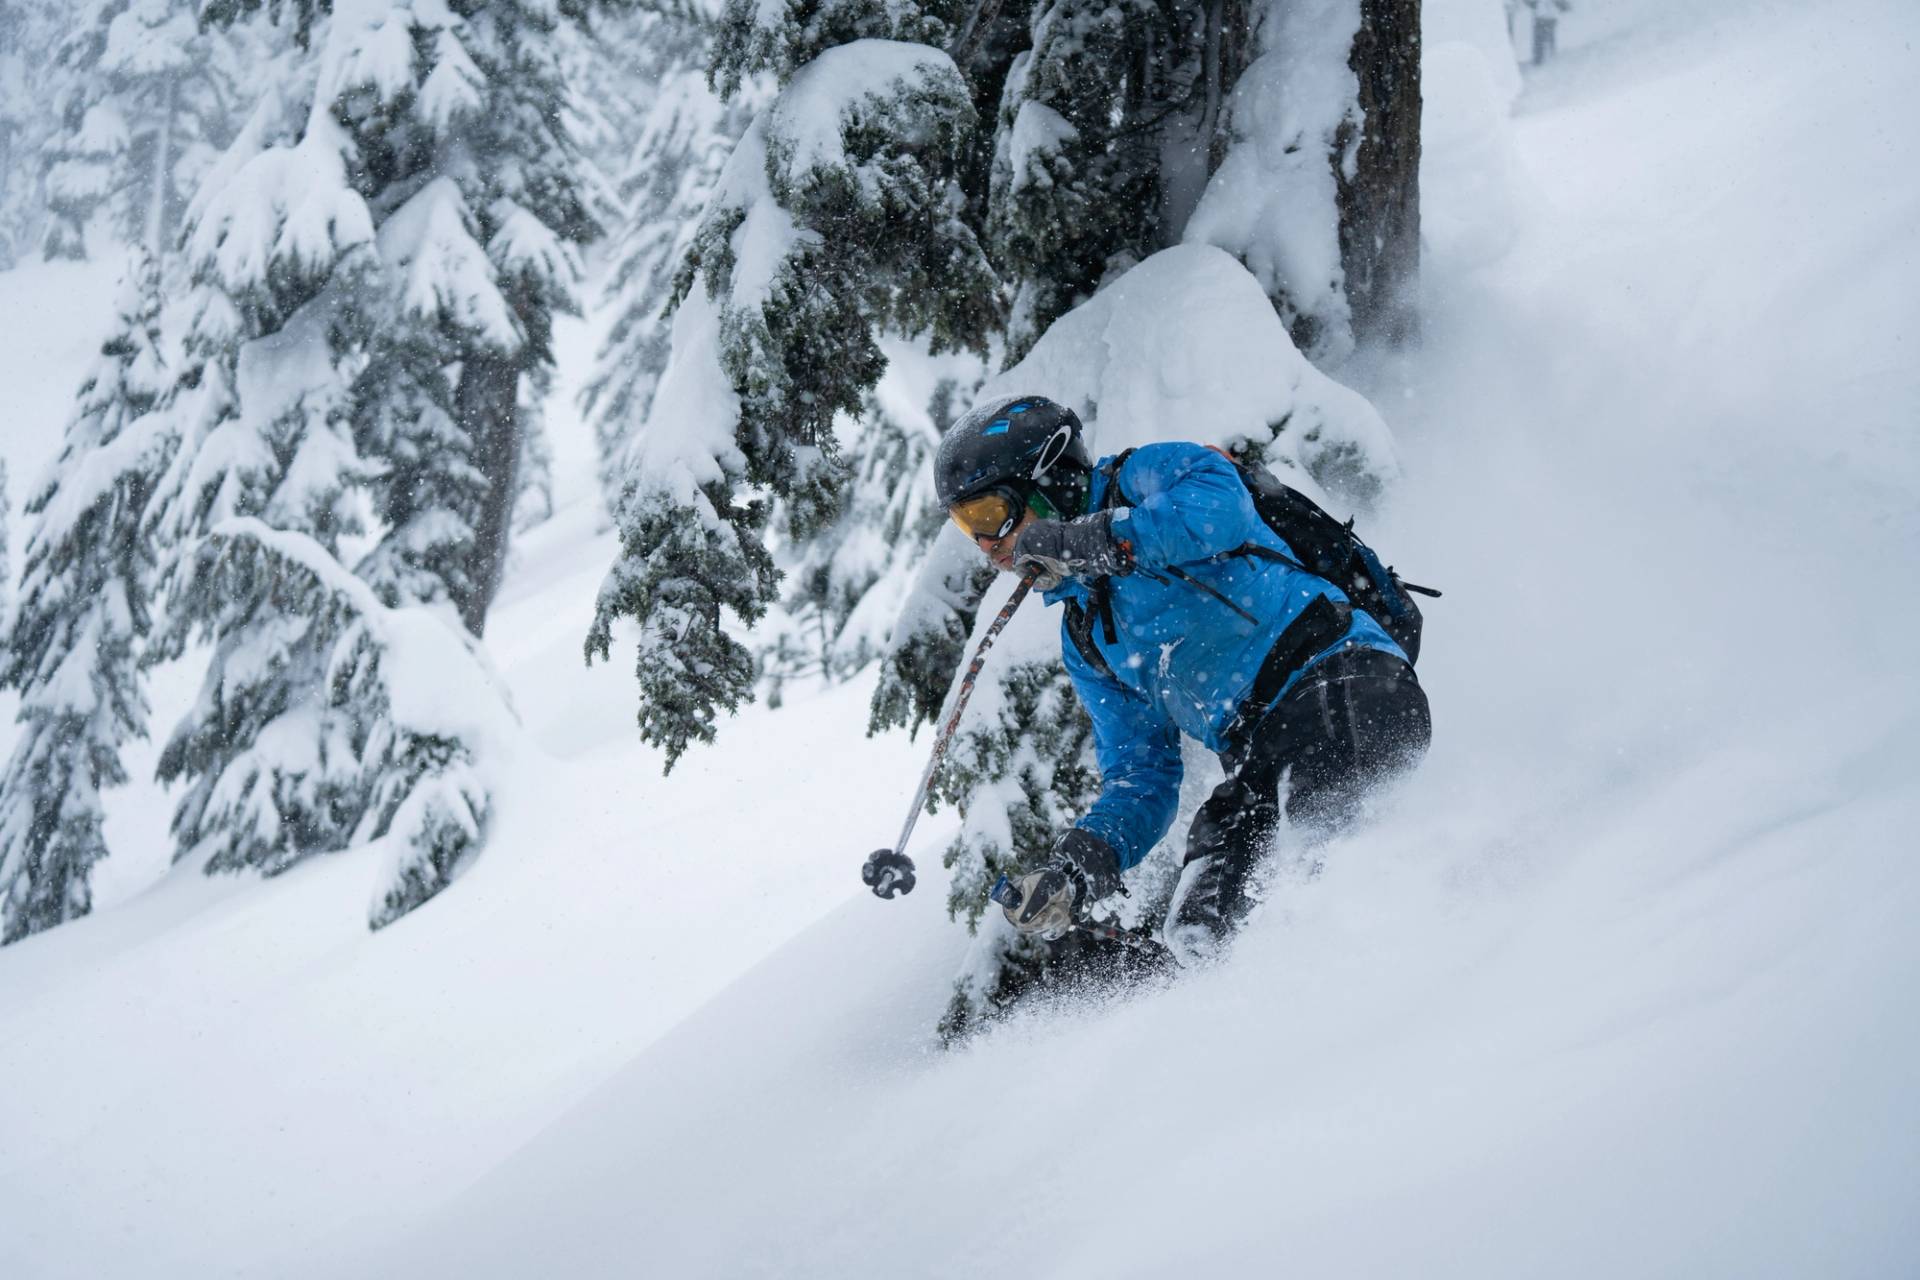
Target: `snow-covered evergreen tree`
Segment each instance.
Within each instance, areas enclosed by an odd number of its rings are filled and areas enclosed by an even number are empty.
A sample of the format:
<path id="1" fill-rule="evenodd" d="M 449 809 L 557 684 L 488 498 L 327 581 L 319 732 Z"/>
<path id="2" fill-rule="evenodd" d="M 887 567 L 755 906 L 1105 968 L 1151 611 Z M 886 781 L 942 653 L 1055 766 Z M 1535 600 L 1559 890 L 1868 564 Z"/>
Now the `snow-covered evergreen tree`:
<path id="1" fill-rule="evenodd" d="M 869 734 L 898 726 L 917 732 L 918 725 L 934 720 L 952 685 L 955 673 L 965 656 L 965 645 L 981 603 L 998 575 L 971 544 L 960 538 L 936 536 L 919 563 L 909 594 L 900 607 L 882 655 L 883 667 L 870 712 Z"/>
<path id="2" fill-rule="evenodd" d="M 271 731 L 304 733 L 315 756 L 298 776 L 259 767 L 259 759 L 238 761 L 208 794 L 201 820 L 230 831 L 278 813 L 296 815 L 307 839 L 336 846 L 382 840 L 388 844 L 387 869 L 369 910 L 372 928 L 383 927 L 444 889 L 479 849 L 491 807 L 489 767 L 512 732 L 512 718 L 496 693 L 473 638 L 428 607 L 391 608 L 310 534 L 270 528 L 254 518 L 235 518 L 220 524 L 177 571 L 177 593 L 204 599 L 220 612 L 209 628 L 220 635 L 250 634 L 256 644 L 246 663 L 228 664 L 231 674 L 275 661 L 318 662 L 317 678 L 301 680 L 304 704 L 283 709 Z M 304 850 L 283 845 L 270 851 L 269 872 L 292 864 Z M 276 688 L 257 683 L 219 695 L 230 706 Z M 176 737 L 167 754 L 199 748 Z M 235 705 L 244 732 L 247 710 Z M 163 774 L 178 770 L 163 760 Z"/>
<path id="3" fill-rule="evenodd" d="M 618 513 L 633 438 L 646 419 L 670 352 L 669 305 L 676 273 L 731 150 L 765 96 L 748 84 L 727 104 L 706 84 L 709 37 L 705 23 L 677 15 L 648 15 L 626 65 L 626 99 L 643 105 L 626 137 L 618 193 L 624 210 L 601 306 L 615 317 L 579 403 L 595 429 L 604 499 L 610 512 Z"/>
<path id="4" fill-rule="evenodd" d="M 0 0 L 0 271 L 10 267 L 36 247 L 46 212 L 44 173 L 40 152 L 57 121 L 45 104 L 59 91 L 52 55 L 66 17 L 62 6 L 50 0 Z"/>
<path id="5" fill-rule="evenodd" d="M 188 303 L 187 365 L 168 400 L 184 438 L 159 525 L 176 563 L 163 654 L 179 654 L 196 634 L 214 646 L 201 697 L 162 752 L 162 777 L 185 783 L 174 821 L 179 851 L 212 869 L 276 869 L 369 836 L 368 816 L 416 780 L 452 769 L 473 744 L 380 748 L 368 701 L 334 689 L 353 630 L 312 593 L 341 599 L 349 534 L 374 538 L 351 570 L 381 608 L 404 613 L 422 604 L 477 637 L 500 581 L 529 445 L 523 413 L 551 362 L 552 312 L 573 307 L 579 246 L 595 234 L 564 120 L 559 23 L 584 17 L 585 6 L 510 0 L 454 7 L 432 0 L 338 0 L 333 5 L 290 4 L 294 38 L 313 54 L 258 110 L 204 183 L 191 212 L 186 243 L 196 288 Z M 380 924 L 443 888 L 459 859 L 431 825 L 410 828 L 394 897 L 374 913 Z M 238 522 L 256 522 L 286 554 L 238 553 L 229 534 Z M 227 21 L 262 6 L 238 0 L 209 9 Z M 277 585 L 271 566 L 298 561 L 308 572 Z"/>
<path id="6" fill-rule="evenodd" d="M 0 637 L 4 637 L 13 626 L 13 499 L 6 472 L 6 461 L 0 461 Z"/>
<path id="7" fill-rule="evenodd" d="M 0 686 L 19 689 L 21 734 L 0 782 L 0 942 L 12 942 L 90 911 L 92 868 L 106 855 L 101 792 L 127 781 L 119 751 L 129 739 L 145 736 L 147 711 L 135 662 L 149 624 L 153 553 L 143 525 L 148 501 L 173 445 L 165 419 L 151 412 L 166 386 L 159 348 L 158 279 L 151 258 L 141 258 L 122 286 L 114 327 L 82 388 L 55 464 L 26 507 L 30 520 L 18 607 L 0 661 Z"/>
<path id="8" fill-rule="evenodd" d="M 1260 279 L 1301 346 L 1316 356 L 1338 358 L 1352 349 L 1356 320 L 1365 337 L 1394 337 L 1406 329 L 1404 293 L 1418 262 L 1419 15 L 1413 0 L 1192 0 L 1114 5 L 1093 0 L 1043 0 L 1031 9 L 1029 40 L 1007 66 L 993 147 L 987 223 L 996 265 L 1017 289 L 1007 342 L 1010 356 L 1021 356 L 1055 318 L 1152 252 L 1189 239 L 1235 252 Z"/>
<path id="9" fill-rule="evenodd" d="M 29 183 L 22 181 L 22 158 L 28 150 L 25 141 L 32 116 L 26 59 L 20 49 L 25 21 L 19 6 L 9 0 L 0 0 L 0 271 L 10 268 L 17 259 L 21 228 L 27 214 Z"/>
<path id="10" fill-rule="evenodd" d="M 989 225 L 996 261 L 1019 286 L 1007 341 L 1010 356 L 1022 356 L 1054 320 L 1110 279 L 1159 249 L 1178 242 L 1225 145 L 1225 101 L 1244 62 L 1249 20 L 1245 0 L 1181 0 L 1113 4 L 1106 0 L 1046 0 L 1031 11 L 1031 46 L 1014 59 L 1004 86 L 995 145 Z"/>
<path id="11" fill-rule="evenodd" d="M 585 28 L 564 43 L 562 59 L 570 91 L 568 103 L 569 131 L 589 162 L 604 176 L 622 174 L 633 152 L 633 139 L 638 135 L 648 101 L 647 90 L 655 78 L 646 72 L 654 58 L 656 24 L 661 14 L 654 7 L 623 7 L 595 14 Z M 618 200 L 610 200 L 599 212 L 617 215 Z"/>
<path id="12" fill-rule="evenodd" d="M 11 533 L 12 511 L 8 472 L 4 460 L 0 460 L 0 639 L 8 636 L 12 625 L 14 600 L 11 566 Z"/>
<path id="13" fill-rule="evenodd" d="M 172 819 L 178 858 L 193 858 L 211 870 L 283 870 L 309 854 L 341 847 L 350 824 L 344 808 L 355 777 L 344 723 L 325 712 L 321 692 L 332 655 L 317 620 L 293 612 L 294 600 L 248 596 L 249 610 L 203 587 L 223 581 L 206 570 L 204 539 L 234 520 L 251 519 L 279 531 L 307 535 L 328 555 L 338 555 L 342 536 L 363 532 L 353 492 L 372 472 L 353 444 L 342 320 L 349 316 L 347 295 L 372 286 L 373 230 L 365 203 L 346 184 L 339 139 L 315 130 L 302 139 L 300 103 L 275 96 L 263 104 L 195 201 L 186 248 L 194 279 L 180 371 L 165 407 L 183 443 L 161 490 L 156 530 L 173 557 L 168 605 L 152 658 L 178 658 L 196 636 L 213 647 L 199 698 L 162 749 L 161 780 L 185 782 Z"/>
<path id="14" fill-rule="evenodd" d="M 832 523 L 808 539 L 788 539 L 783 619 L 763 657 L 764 674 L 774 683 L 810 673 L 841 680 L 880 656 L 894 616 L 927 547 L 947 523 L 932 490 L 929 461 L 945 428 L 952 422 L 952 378 L 937 383 L 933 402 L 926 410 L 902 405 L 890 409 L 871 395 L 848 453 L 853 469 L 842 506 Z M 782 512 L 775 513 L 776 533 L 783 533 Z"/>
<path id="15" fill-rule="evenodd" d="M 386 480 L 376 487 L 378 511 L 391 533 L 367 572 L 378 587 L 387 576 L 417 575 L 396 598 L 427 599 L 443 590 L 478 635 L 505 566 L 525 444 L 520 412 L 525 384 L 551 365 L 552 314 L 577 311 L 578 249 L 601 232 L 588 210 L 579 153 L 562 125 L 565 94 L 556 13 L 546 4 L 498 0 L 443 26 L 427 6 L 398 6 L 385 23 L 405 22 L 415 46 L 433 51 L 412 82 L 393 84 L 391 104 L 408 106 L 412 120 L 385 120 L 387 108 L 371 105 L 356 124 L 356 146 L 404 147 L 369 204 L 380 224 L 380 254 L 394 274 L 396 322 L 370 325 L 369 378 L 399 377 L 396 384 L 357 390 L 356 419 L 364 448 L 387 465 Z"/>
<path id="16" fill-rule="evenodd" d="M 512 513 L 512 532 L 516 535 L 552 517 L 554 513 L 553 454 L 547 427 L 546 407 L 553 393 L 553 368 L 541 365 L 530 371 L 522 383 L 518 413 L 521 435 L 521 457 L 517 468 L 518 486 Z"/>
<path id="17" fill-rule="evenodd" d="M 48 205 L 51 217 L 44 248 L 50 258 L 86 257 L 86 231 L 97 214 L 106 213 L 120 242 L 140 244 L 158 259 L 169 252 L 193 187 L 215 154 L 230 141 L 250 76 L 266 69 L 240 67 L 234 42 L 199 26 L 194 0 L 89 0 L 73 17 L 55 56 L 58 128 L 46 151 Z"/>
<path id="18" fill-rule="evenodd" d="M 724 627 L 722 609 L 751 624 L 774 598 L 777 578 L 762 539 L 761 490 L 781 500 L 792 536 L 808 539 L 834 519 L 849 469 L 836 453 L 836 417 L 856 414 L 886 365 L 879 343 L 885 334 L 924 334 L 931 350 L 984 346 L 999 319 L 998 285 L 963 209 L 957 178 L 975 119 L 968 86 L 944 51 L 919 41 L 949 34 L 946 17 L 916 5 L 874 6 L 849 0 L 785 10 L 731 0 L 716 31 L 712 75 L 722 91 L 735 92 L 753 73 L 771 73 L 781 89 L 735 147 L 674 285 L 678 307 L 669 362 L 634 454 L 621 518 L 622 554 L 606 581 L 587 644 L 589 656 L 608 653 L 615 619 L 639 621 L 642 736 L 664 748 L 670 765 L 692 742 L 712 739 L 715 716 L 752 697 L 752 655 Z"/>

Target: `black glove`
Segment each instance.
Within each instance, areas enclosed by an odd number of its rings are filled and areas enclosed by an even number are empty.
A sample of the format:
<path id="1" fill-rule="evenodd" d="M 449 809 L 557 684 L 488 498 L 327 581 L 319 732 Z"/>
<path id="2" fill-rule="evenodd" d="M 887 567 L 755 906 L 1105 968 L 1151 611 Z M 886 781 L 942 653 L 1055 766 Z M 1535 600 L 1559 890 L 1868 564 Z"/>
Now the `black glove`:
<path id="1" fill-rule="evenodd" d="M 1131 544 L 1113 533 L 1113 512 L 1109 511 L 1068 521 L 1036 520 L 1021 533 L 1012 552 L 1015 569 L 1037 566 L 1053 577 L 1099 577 L 1130 574 L 1134 566 Z"/>
<path id="2" fill-rule="evenodd" d="M 1012 902 L 1003 901 L 1003 911 L 1017 930 L 1052 940 L 1063 936 L 1077 920 L 1084 918 L 1087 905 L 1122 888 L 1116 855 L 1106 842 L 1078 828 L 1069 831 L 1057 844 L 1045 867 L 1012 882 Z"/>

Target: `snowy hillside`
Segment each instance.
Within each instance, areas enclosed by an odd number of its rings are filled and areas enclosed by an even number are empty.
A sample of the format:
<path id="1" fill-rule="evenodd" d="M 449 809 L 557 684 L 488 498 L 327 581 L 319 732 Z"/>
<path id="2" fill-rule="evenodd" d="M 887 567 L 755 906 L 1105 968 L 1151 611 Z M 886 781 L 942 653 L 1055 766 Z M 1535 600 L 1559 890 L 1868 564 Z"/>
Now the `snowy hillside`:
<path id="1" fill-rule="evenodd" d="M 1919 975 L 1920 681 L 1910 651 L 1920 616 L 1920 140 L 1920 12 L 1907 0 L 1813 6 L 1764 0 L 1587 0 L 1564 22 L 1561 59 L 1529 75 L 1516 105 L 1463 40 L 1429 48 L 1425 345 L 1404 359 L 1346 373 L 1387 417 L 1404 474 L 1371 539 L 1415 579 L 1440 585 L 1420 669 L 1434 706 L 1434 752 L 1369 828 L 1336 844 L 1319 879 L 1285 878 L 1225 967 L 1093 1006 L 1037 1010 L 950 1054 L 931 1039 L 967 938 L 946 921 L 936 860 L 951 815 L 922 822 L 920 890 L 881 904 L 856 883 L 860 857 L 896 831 L 928 740 L 864 735 L 874 674 L 745 711 L 667 777 L 633 731 L 631 648 L 588 670 L 579 651 L 614 538 L 600 527 L 589 430 L 566 409 L 596 345 L 589 325 L 564 323 L 554 412 L 557 515 L 521 540 L 487 632 L 487 652 L 524 725 L 488 851 L 455 886 L 380 934 L 364 926 L 380 850 L 316 858 L 271 881 L 166 870 L 165 799 L 150 785 L 111 796 L 114 830 L 153 829 L 148 860 L 103 864 L 99 911 L 0 951 L 0 1275 L 37 1277 L 149 1275 L 1140 1276 L 1144 1275 L 1904 1277 L 1920 1271 Z M 5 383 L 57 422 L 90 341 L 51 320 L 111 277 L 65 266 L 0 274 Z M 14 504 L 54 447 L 4 437 Z M 152 694 L 163 725 L 192 689 L 164 675 Z"/>

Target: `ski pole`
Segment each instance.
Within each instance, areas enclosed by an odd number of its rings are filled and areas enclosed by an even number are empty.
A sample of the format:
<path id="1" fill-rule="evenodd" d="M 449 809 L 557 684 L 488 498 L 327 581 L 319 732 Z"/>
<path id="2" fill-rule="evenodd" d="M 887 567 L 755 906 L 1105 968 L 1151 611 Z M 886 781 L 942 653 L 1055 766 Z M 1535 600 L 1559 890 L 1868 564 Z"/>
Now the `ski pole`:
<path id="1" fill-rule="evenodd" d="M 870 854 L 863 865 L 862 878 L 876 896 L 887 899 L 910 892 L 915 885 L 914 864 L 904 851 L 928 795 L 937 766 L 956 730 L 988 651 L 997 636 L 1030 592 L 1040 570 L 1036 568 L 1026 572 L 984 635 L 954 697 L 954 704 L 936 740 L 896 845 L 890 849 L 879 849 Z"/>

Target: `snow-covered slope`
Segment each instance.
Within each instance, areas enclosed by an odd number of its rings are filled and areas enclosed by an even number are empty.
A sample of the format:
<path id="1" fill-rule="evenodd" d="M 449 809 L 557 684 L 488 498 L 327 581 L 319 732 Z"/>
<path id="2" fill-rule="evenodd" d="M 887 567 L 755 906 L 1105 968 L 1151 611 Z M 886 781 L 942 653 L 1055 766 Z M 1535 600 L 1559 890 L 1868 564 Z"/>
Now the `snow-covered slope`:
<path id="1" fill-rule="evenodd" d="M 1459 111 L 1452 154 L 1520 185 L 1499 193 L 1510 246 L 1457 220 L 1429 267 L 1428 344 L 1364 376 L 1396 433 L 1407 476 L 1375 539 L 1412 578 L 1441 585 L 1421 666 L 1436 712 L 1434 755 L 1312 884 L 1286 879 L 1227 967 L 1126 999 L 1021 1019 L 955 1054 L 933 1051 L 929 1034 L 965 940 L 942 922 L 937 871 L 907 900 L 876 903 L 852 879 L 860 856 L 894 832 L 927 743 L 863 739 L 864 687 L 791 695 L 782 711 L 752 710 L 665 780 L 631 732 L 630 676 L 579 666 L 578 643 L 610 545 L 595 531 L 580 433 L 561 440 L 562 514 L 525 543 L 488 643 L 537 746 L 487 853 L 457 887 L 379 936 L 360 923 L 376 857 L 331 858 L 262 885 L 176 873 L 113 909 L 0 952 L 0 1257 L 11 1274 L 1145 1275 L 1149 1274 L 1897 1276 L 1920 1270 L 1920 1031 L 1913 1018 L 1920 904 L 1920 681 L 1909 655 L 1920 575 L 1920 151 L 1913 5 L 1592 2 L 1563 26 L 1565 57 L 1532 78 L 1511 128 Z"/>
<path id="2" fill-rule="evenodd" d="M 1284 884 L 1228 968 L 1109 1007 L 1026 1021 L 953 1056 L 924 1048 L 953 945 L 894 908 L 852 900 L 634 1063 L 594 1098 L 384 1256 L 471 1273 L 870 1275 L 1265 1273 L 1340 1275 L 1896 1275 L 1919 1266 L 1920 1103 L 1909 1086 L 1920 1057 L 1909 984 L 1920 974 L 1920 875 L 1907 834 L 1920 819 L 1920 689 L 1902 652 L 1920 612 L 1904 582 L 1920 567 L 1920 451 L 1896 429 L 1920 408 L 1912 338 L 1920 287 L 1920 154 L 1892 125 L 1914 102 L 1911 10 L 1885 3 L 1840 17 L 1763 9 L 1661 34 L 1680 48 L 1621 43 L 1610 81 L 1585 62 L 1554 108 L 1519 118 L 1527 220 L 1510 254 L 1484 271 L 1434 263 L 1428 348 L 1373 386 L 1401 432 L 1410 478 L 1381 545 L 1450 594 L 1430 611 L 1436 752 L 1375 830 L 1344 843 L 1316 885 Z"/>
<path id="3" fill-rule="evenodd" d="M 864 855 L 895 832 L 924 758 L 905 738 L 865 739 L 871 679 L 825 692 L 790 688 L 782 714 L 754 710 L 663 780 L 659 756 L 636 739 L 631 647 L 589 670 L 580 649 L 600 579 L 615 552 L 594 495 L 590 438 L 564 385 L 554 410 L 557 518 L 526 535 L 490 620 L 488 646 L 528 733 L 487 849 L 453 891 L 381 934 L 366 931 L 366 905 L 382 878 L 381 852 L 371 847 L 304 865 L 274 880 L 206 878 L 187 866 L 168 871 L 167 796 L 144 781 L 109 795 L 110 857 L 97 914 L 0 951 L 0 1276 L 177 1275 L 213 1267 L 251 1275 L 280 1270 L 285 1254 L 390 1230 L 505 1156 L 639 1051 L 800 929 L 847 898 Z M 13 379 L 30 380 L 55 424 L 89 358 L 88 339 L 63 327 L 7 351 Z M 23 331 L 37 308 L 65 316 L 66 298 L 111 290 L 111 266 L 0 275 Z M 193 695 L 197 672 L 162 671 L 153 691 L 157 738 Z M 19 500 L 58 444 L 7 437 Z M 594 335 L 571 323 L 559 334 L 570 369 L 584 370 Z M 136 778 L 151 777 L 152 748 L 129 758 Z M 931 933 L 939 904 L 926 894 L 916 902 Z M 921 829 L 941 839 L 943 817 Z"/>

